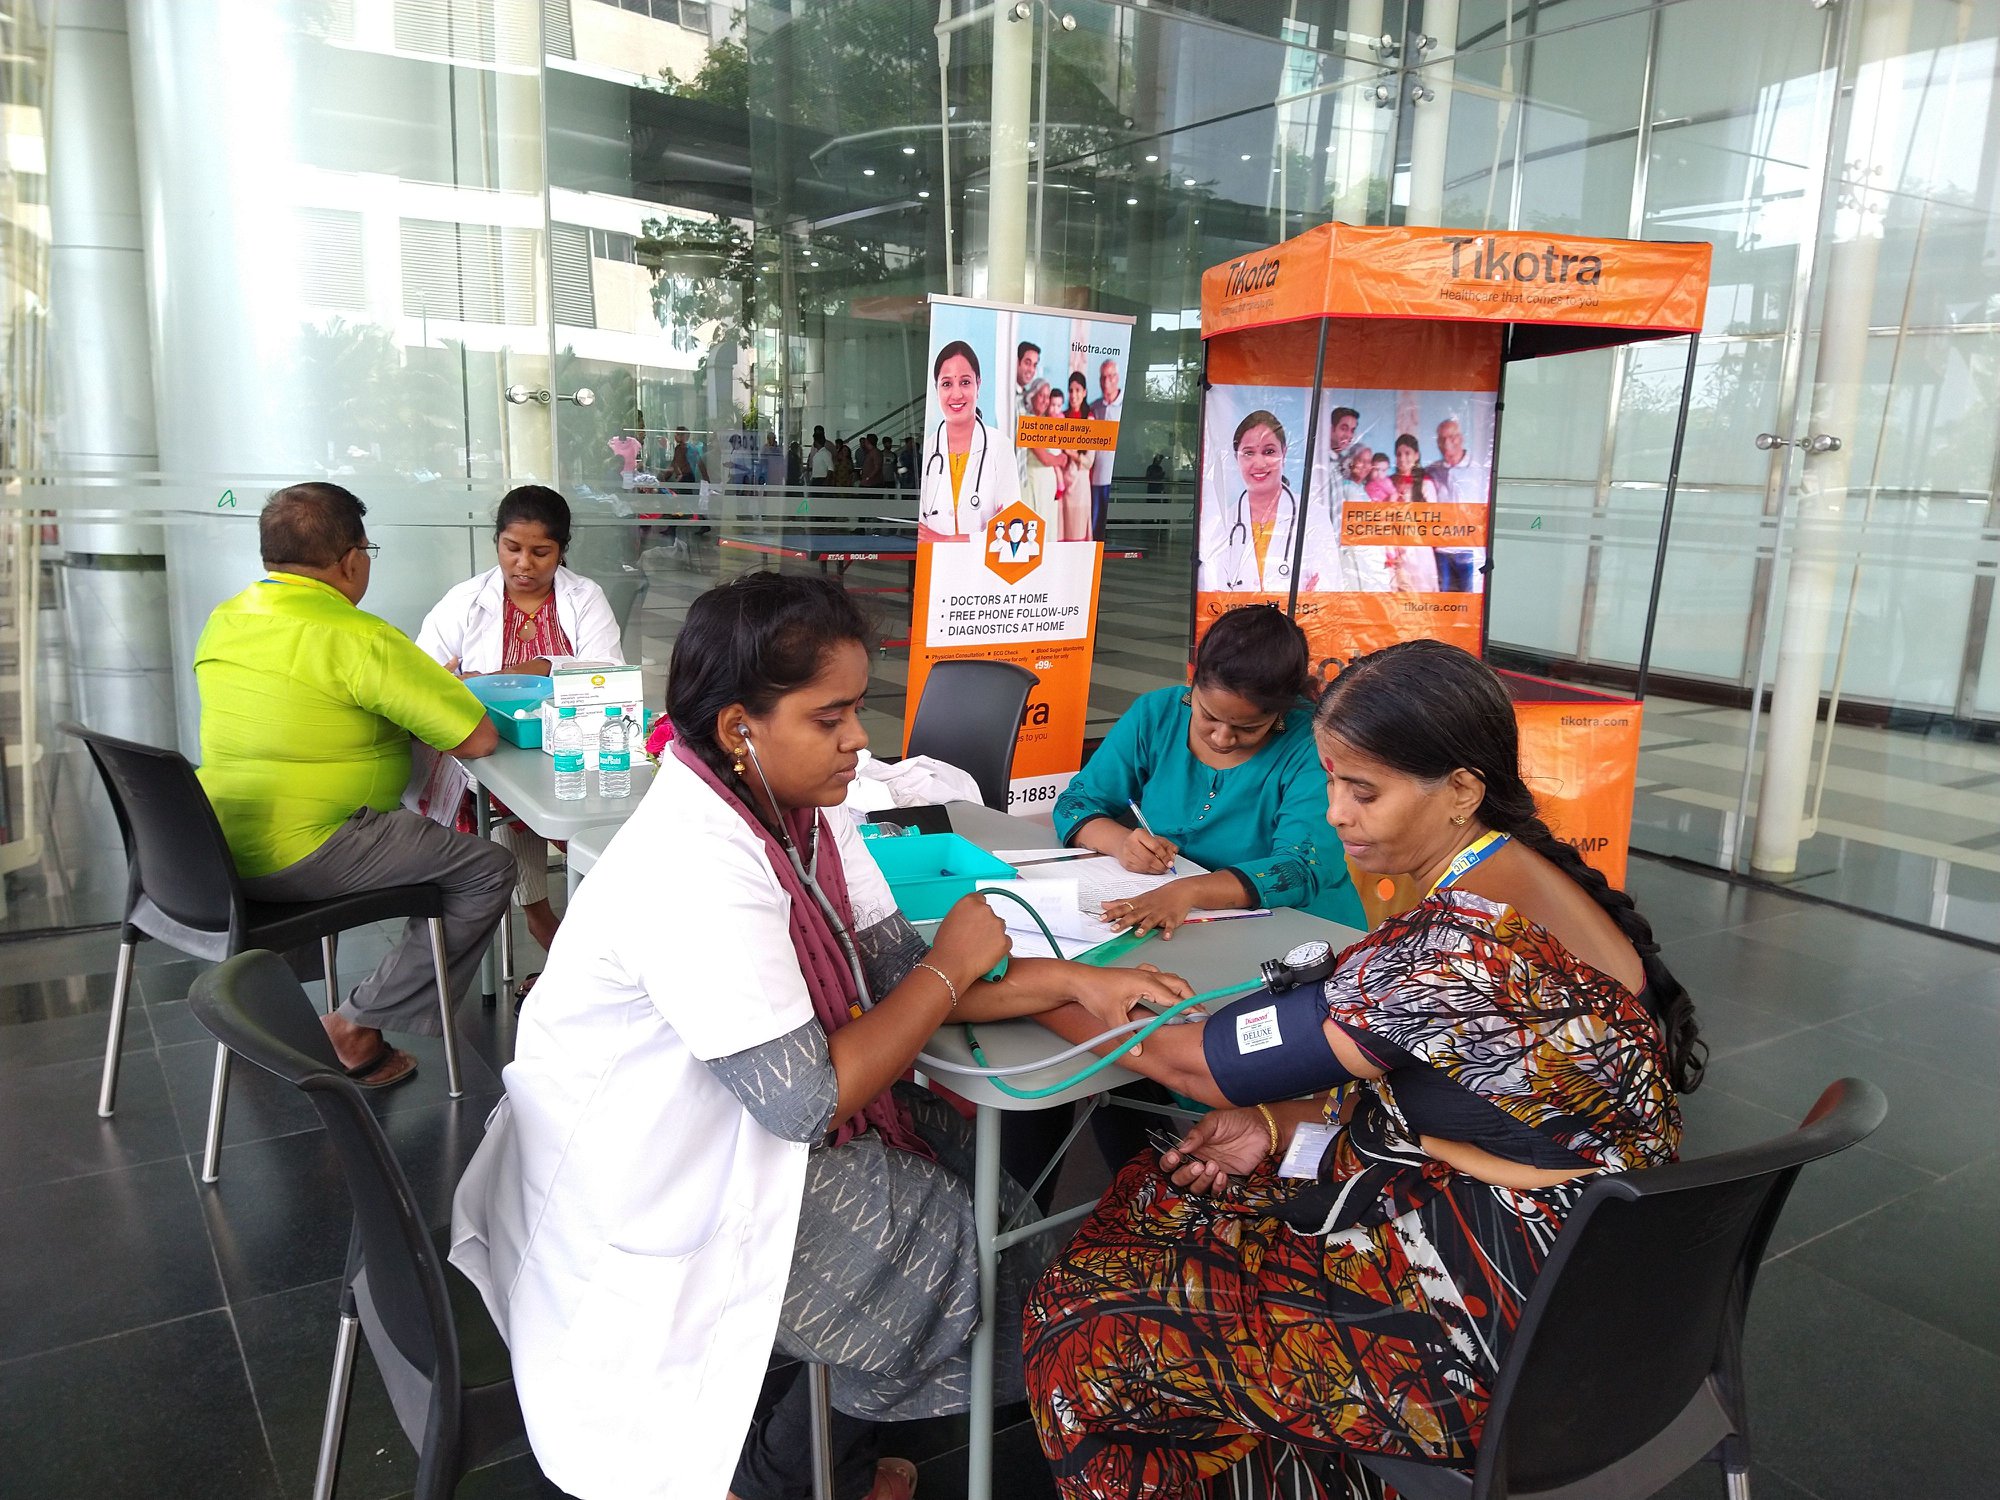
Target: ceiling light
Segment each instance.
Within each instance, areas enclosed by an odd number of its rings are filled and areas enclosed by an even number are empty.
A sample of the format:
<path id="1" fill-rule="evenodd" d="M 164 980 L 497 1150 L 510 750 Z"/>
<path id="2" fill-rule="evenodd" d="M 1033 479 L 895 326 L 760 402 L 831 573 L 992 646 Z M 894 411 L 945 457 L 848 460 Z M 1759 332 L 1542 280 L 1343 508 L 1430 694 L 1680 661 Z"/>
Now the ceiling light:
<path id="1" fill-rule="evenodd" d="M 1192 178 L 1184 178 L 1182 181 L 1182 186 L 1191 188 L 1196 185 L 1196 180 Z"/>
<path id="2" fill-rule="evenodd" d="M 820 264 L 817 260 L 809 261 L 810 268 L 819 268 Z"/>
<path id="3" fill-rule="evenodd" d="M 1148 163 L 1155 163 L 1160 159 L 1156 153 L 1150 153 L 1145 156 L 1144 160 Z"/>
<path id="4" fill-rule="evenodd" d="M 1250 161 L 1253 157 L 1248 152 L 1241 155 L 1240 160 L 1246 162 Z"/>
<path id="5" fill-rule="evenodd" d="M 863 168 L 863 173 L 864 177 L 874 177 L 876 174 L 876 169 L 872 168 Z"/>
<path id="6" fill-rule="evenodd" d="M 915 155 L 917 148 L 911 145 L 906 145 L 900 149 L 904 155 L 909 156 Z"/>
<path id="7" fill-rule="evenodd" d="M 919 199 L 928 199 L 931 195 L 928 190 L 919 190 L 917 195 Z"/>
<path id="8" fill-rule="evenodd" d="M 1137 206 L 1139 200 L 1135 197 L 1128 197 L 1125 201 L 1128 206 Z"/>

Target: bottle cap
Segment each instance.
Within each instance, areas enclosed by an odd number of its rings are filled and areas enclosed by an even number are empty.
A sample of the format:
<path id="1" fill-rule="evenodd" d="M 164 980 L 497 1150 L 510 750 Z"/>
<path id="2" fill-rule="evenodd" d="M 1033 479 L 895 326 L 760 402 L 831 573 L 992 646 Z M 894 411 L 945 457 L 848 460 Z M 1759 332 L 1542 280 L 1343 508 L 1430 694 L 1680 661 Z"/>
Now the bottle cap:
<path id="1" fill-rule="evenodd" d="M 560 706 L 558 710 L 559 718 L 565 719 L 574 718 L 576 714 L 576 709 L 574 705 Z"/>
<path id="2" fill-rule="evenodd" d="M 616 705 L 607 706 L 606 713 L 607 718 L 617 718 L 622 716 L 622 708 Z"/>

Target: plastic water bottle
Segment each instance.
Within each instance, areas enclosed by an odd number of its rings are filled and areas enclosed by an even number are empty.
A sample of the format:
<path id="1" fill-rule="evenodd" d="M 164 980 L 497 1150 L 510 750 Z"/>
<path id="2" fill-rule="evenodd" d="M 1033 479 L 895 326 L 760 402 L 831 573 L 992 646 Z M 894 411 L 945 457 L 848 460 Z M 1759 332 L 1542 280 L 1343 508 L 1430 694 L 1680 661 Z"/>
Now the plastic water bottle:
<path id="1" fill-rule="evenodd" d="M 586 796 L 583 727 L 576 721 L 576 709 L 573 705 L 558 708 L 558 719 L 551 741 L 552 757 L 554 765 L 554 795 L 559 800 L 581 800 Z"/>
<path id="2" fill-rule="evenodd" d="M 620 706 L 608 706 L 606 720 L 599 733 L 598 780 L 599 795 L 606 798 L 621 798 L 629 795 L 631 782 L 630 769 L 633 723 L 623 716 Z"/>

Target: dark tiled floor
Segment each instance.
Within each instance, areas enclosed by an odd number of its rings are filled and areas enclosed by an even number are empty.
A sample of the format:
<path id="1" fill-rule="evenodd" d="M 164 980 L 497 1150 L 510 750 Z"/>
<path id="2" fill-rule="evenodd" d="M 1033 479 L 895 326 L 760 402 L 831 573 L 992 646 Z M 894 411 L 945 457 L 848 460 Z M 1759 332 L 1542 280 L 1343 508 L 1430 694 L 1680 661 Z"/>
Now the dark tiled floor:
<path id="1" fill-rule="evenodd" d="M 0 946 L 0 1497 L 37 1499 L 305 1496 L 310 1491 L 347 1219 L 331 1159 L 309 1113 L 269 1079 L 239 1068 L 219 1188 L 195 1181 L 212 1052 L 182 999 L 198 966 L 146 951 L 128 1027 L 117 1118 L 99 1122 L 93 1108 L 115 949 L 105 935 Z M 1954 1499 L 1995 1494 L 2000 1464 L 2000 1300 L 1992 1289 L 2000 1261 L 2000 1082 L 2000 956 L 1640 859 L 1630 883 L 1697 999 L 1714 1054 L 1707 1086 L 1687 1100 L 1688 1154 L 1703 1154 L 1784 1132 L 1832 1077 L 1860 1073 L 1889 1092 L 1891 1118 L 1869 1143 L 1804 1176 L 1779 1231 L 1753 1307 L 1749 1352 L 1760 1500 Z M 476 1145 L 511 1034 L 507 1017 L 475 1010 L 465 1018 L 468 1098 L 445 1101 L 438 1043 L 416 1040 L 423 1074 L 380 1104 L 422 1203 L 441 1221 L 457 1173 Z M 364 1353 L 344 1453 L 342 1500 L 379 1500 L 407 1492 L 413 1464 Z M 923 1461 L 925 1500 L 962 1496 L 964 1423 L 959 1417 L 898 1430 L 889 1446 Z M 1053 1495 L 1021 1407 L 1002 1412 L 997 1491 L 1010 1499 Z M 517 1453 L 469 1477 L 466 1497 L 546 1495 L 531 1459 Z M 343 945 L 342 970 L 359 976 L 386 940 L 362 933 Z M 1719 1496 L 1718 1476 L 1698 1471 L 1665 1492 L 1675 1500 Z"/>

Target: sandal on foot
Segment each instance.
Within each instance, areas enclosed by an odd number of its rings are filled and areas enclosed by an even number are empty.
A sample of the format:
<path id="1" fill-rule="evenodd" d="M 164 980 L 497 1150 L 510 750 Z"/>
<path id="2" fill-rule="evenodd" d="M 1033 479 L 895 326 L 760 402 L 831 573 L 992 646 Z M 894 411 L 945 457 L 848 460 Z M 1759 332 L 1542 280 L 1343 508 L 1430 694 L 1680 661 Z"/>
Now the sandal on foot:
<path id="1" fill-rule="evenodd" d="M 918 1469 L 909 1460 L 891 1457 L 878 1460 L 874 1482 L 865 1500 L 913 1500 L 918 1486 Z"/>
<path id="2" fill-rule="evenodd" d="M 360 1088 L 373 1090 L 390 1087 L 405 1081 L 414 1075 L 417 1069 L 417 1060 L 413 1055 L 390 1046 L 385 1042 L 381 1050 L 365 1062 L 344 1069 L 346 1073 Z"/>
<path id="3" fill-rule="evenodd" d="M 533 989 L 536 982 L 541 976 L 541 972 L 537 971 L 524 977 L 513 989 L 512 997 L 515 1008 L 518 1011 Z"/>

